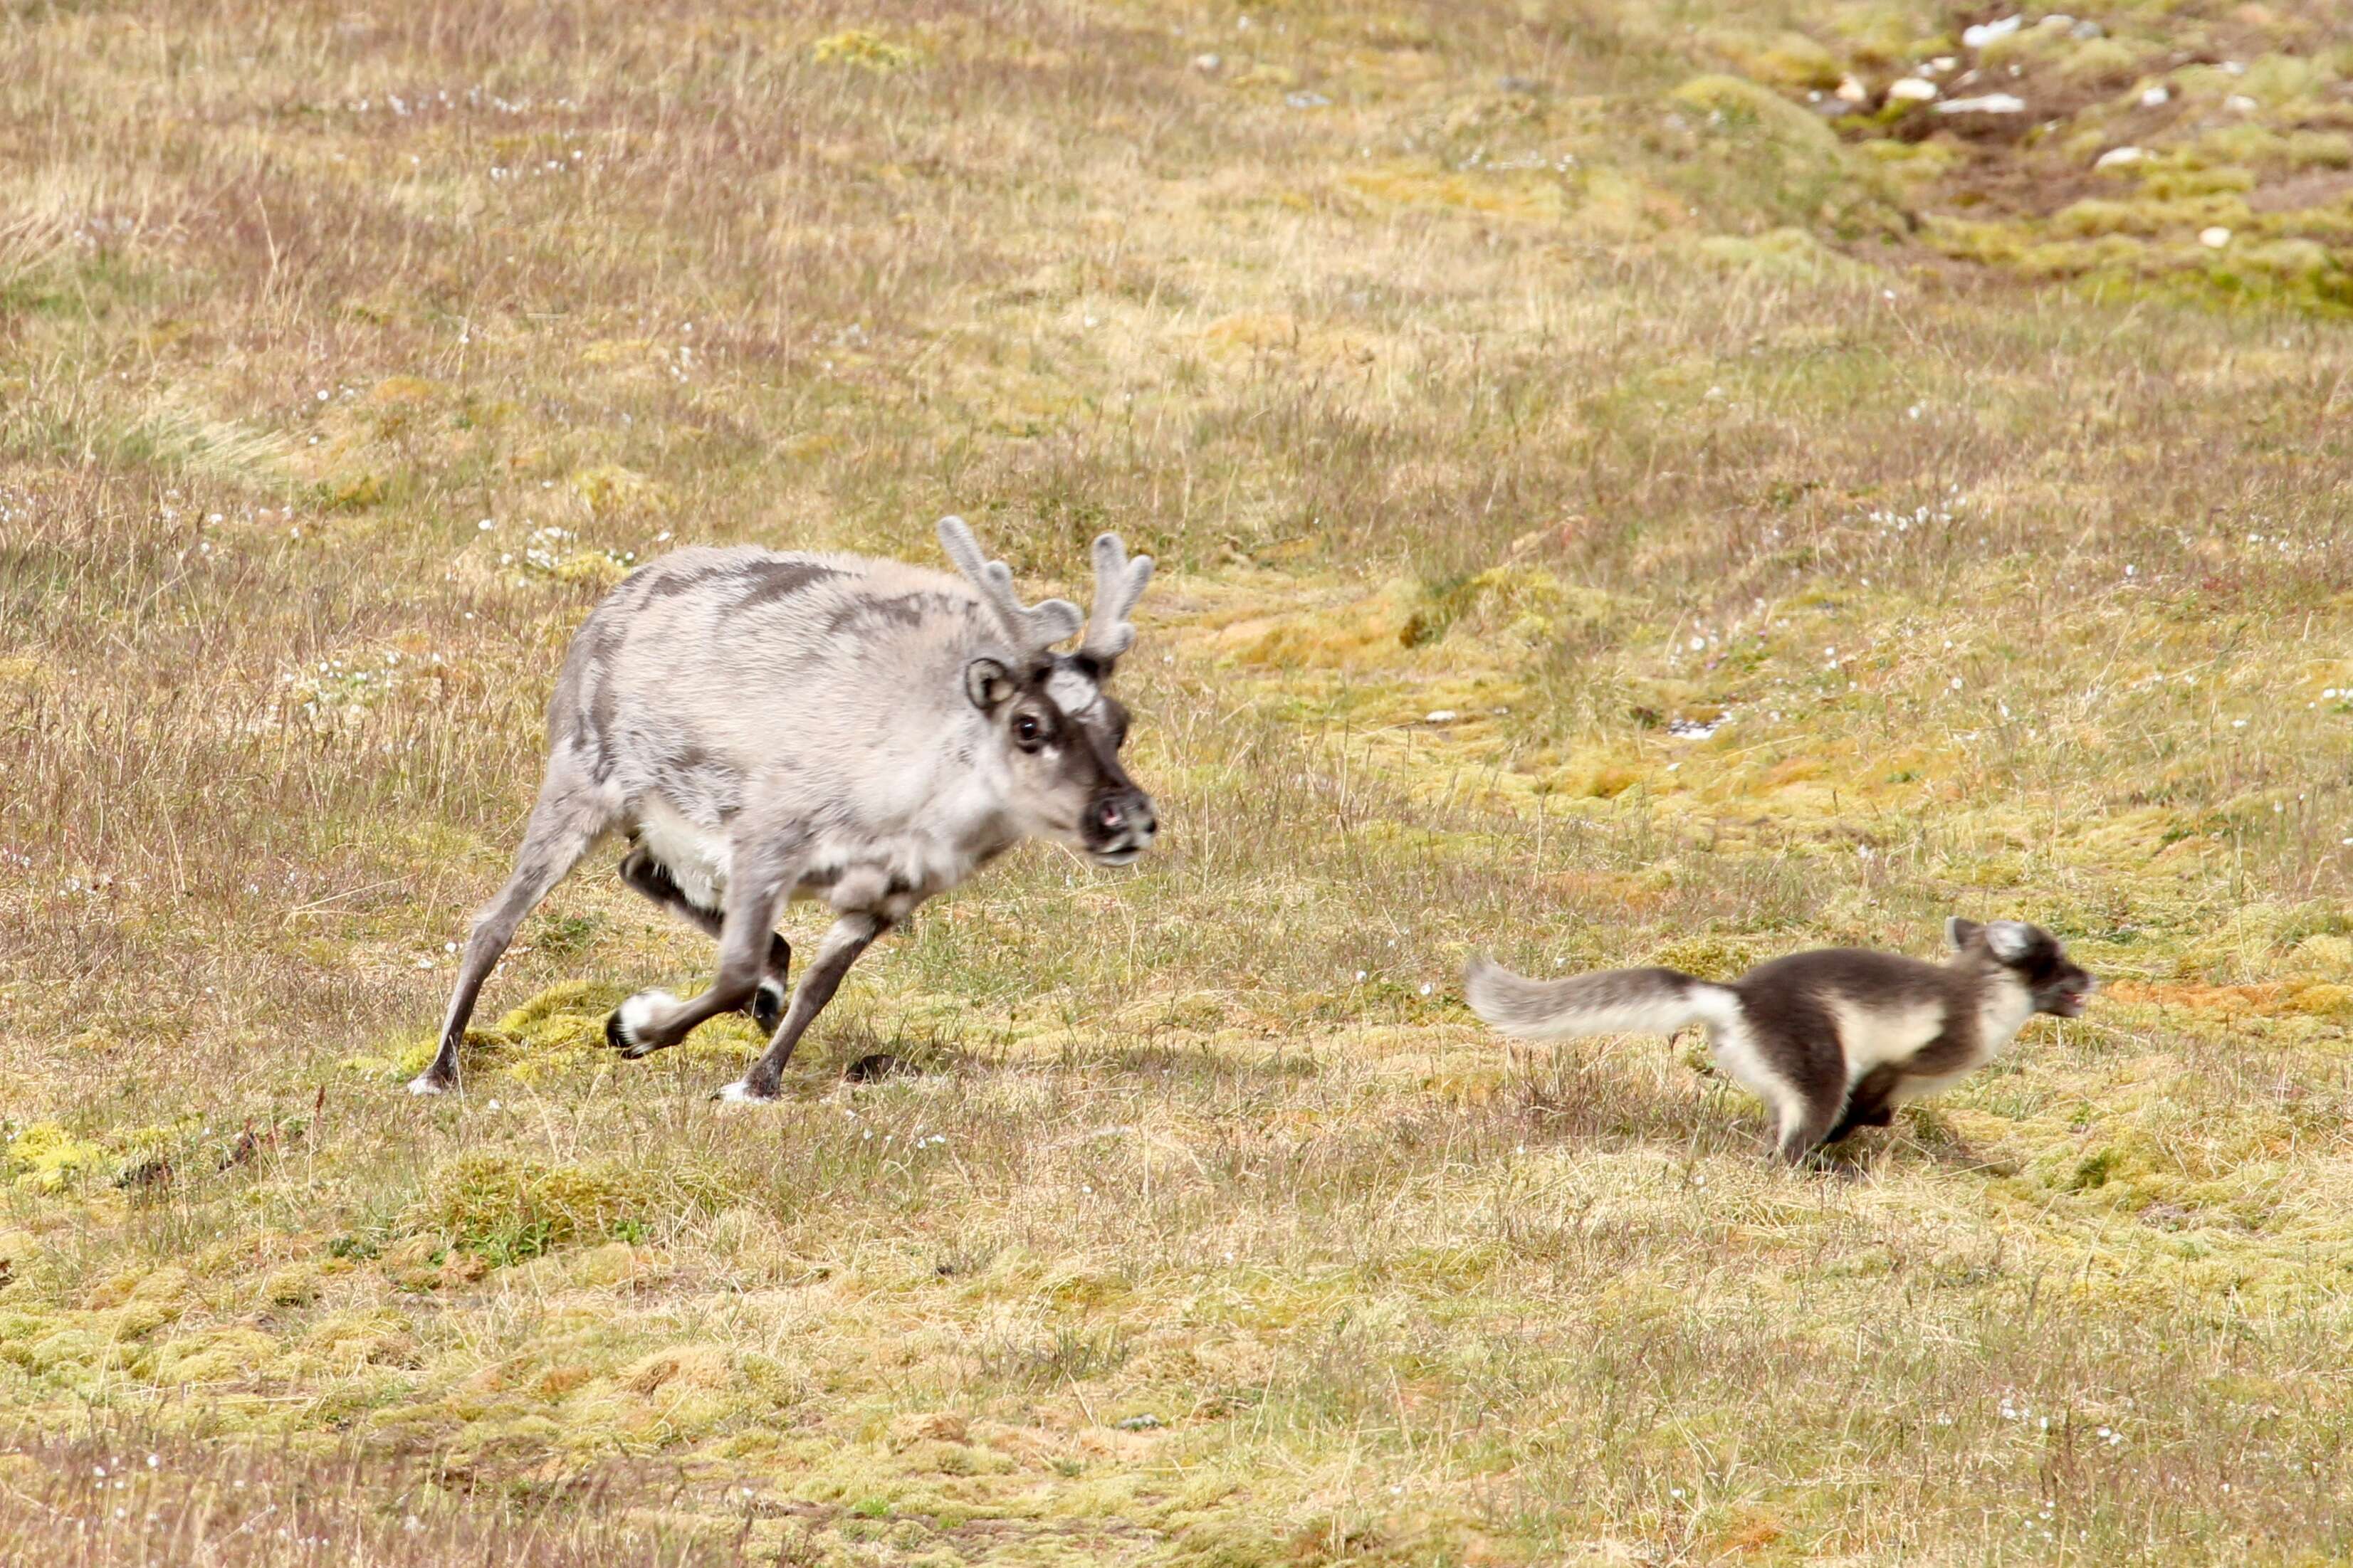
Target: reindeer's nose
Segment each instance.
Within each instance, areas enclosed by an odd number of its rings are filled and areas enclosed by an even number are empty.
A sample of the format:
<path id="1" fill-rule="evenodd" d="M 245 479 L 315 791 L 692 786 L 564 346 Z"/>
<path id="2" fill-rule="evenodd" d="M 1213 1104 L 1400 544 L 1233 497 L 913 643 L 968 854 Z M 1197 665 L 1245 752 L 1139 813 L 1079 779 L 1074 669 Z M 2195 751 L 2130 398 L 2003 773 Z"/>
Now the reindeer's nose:
<path id="1" fill-rule="evenodd" d="M 1151 801 L 1142 791 L 1130 788 L 1105 793 L 1092 805 L 1089 815 L 1090 835 L 1099 850 L 1142 849 L 1156 834 L 1156 820 Z"/>

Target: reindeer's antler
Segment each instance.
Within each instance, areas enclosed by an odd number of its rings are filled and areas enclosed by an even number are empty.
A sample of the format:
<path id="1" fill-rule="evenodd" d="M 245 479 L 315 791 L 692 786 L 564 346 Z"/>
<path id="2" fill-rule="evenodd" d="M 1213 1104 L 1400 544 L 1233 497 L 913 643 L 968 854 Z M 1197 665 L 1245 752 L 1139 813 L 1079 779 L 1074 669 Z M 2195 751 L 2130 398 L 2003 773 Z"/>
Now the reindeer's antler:
<path id="1" fill-rule="evenodd" d="M 1038 653 L 1080 630 L 1082 616 L 1078 607 L 1065 599 L 1049 598 L 1033 606 L 1024 606 L 1014 593 L 1010 570 L 1002 560 L 986 560 L 975 536 L 962 519 L 952 516 L 942 519 L 936 528 L 943 547 L 961 573 L 980 593 L 996 615 L 1018 654 Z"/>
<path id="2" fill-rule="evenodd" d="M 1092 548 L 1096 576 L 1094 598 L 1081 653 L 1107 665 L 1125 652 L 1132 644 L 1136 631 L 1128 617 L 1150 581 L 1155 565 L 1151 556 L 1129 558 L 1119 536 L 1107 532 L 1096 537 Z"/>

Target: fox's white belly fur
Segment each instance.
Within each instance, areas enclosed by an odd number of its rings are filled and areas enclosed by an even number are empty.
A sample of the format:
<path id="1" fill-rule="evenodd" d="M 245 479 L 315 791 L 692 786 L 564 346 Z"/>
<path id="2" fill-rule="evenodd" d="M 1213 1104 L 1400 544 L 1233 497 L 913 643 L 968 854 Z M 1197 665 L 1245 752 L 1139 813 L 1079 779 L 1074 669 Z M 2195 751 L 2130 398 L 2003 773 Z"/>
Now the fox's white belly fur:
<path id="1" fill-rule="evenodd" d="M 1905 1064 L 1941 1034 L 1947 1025 L 1947 1010 L 1944 1005 L 1930 1000 L 1894 1005 L 1877 1005 L 1844 998 L 1833 998 L 1827 1004 L 1836 1023 L 1840 1044 L 1846 1061 L 1850 1087 L 1882 1064 Z"/>

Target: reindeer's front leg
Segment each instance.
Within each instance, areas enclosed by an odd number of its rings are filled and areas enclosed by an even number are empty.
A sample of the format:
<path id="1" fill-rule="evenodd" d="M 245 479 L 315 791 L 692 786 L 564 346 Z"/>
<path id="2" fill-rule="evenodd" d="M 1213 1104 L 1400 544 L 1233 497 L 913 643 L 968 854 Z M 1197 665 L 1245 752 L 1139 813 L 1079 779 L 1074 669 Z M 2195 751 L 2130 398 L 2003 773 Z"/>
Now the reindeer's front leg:
<path id="1" fill-rule="evenodd" d="M 793 994 L 788 1011 L 767 1048 L 743 1079 L 722 1088 L 716 1098 L 740 1102 L 775 1100 L 780 1089 L 782 1074 L 804 1032 L 831 999 L 849 969 L 869 944 L 891 927 L 889 919 L 871 911 L 842 914 L 828 930 L 815 958 L 806 968 Z"/>
<path id="2" fill-rule="evenodd" d="M 733 855 L 721 919 L 719 965 L 712 983 L 703 993 L 682 1002 L 662 991 L 643 991 L 627 999 L 607 1020 L 607 1041 L 623 1056 L 634 1059 L 676 1044 L 710 1017 L 745 1007 L 760 984 L 769 962 L 774 928 L 799 866 L 797 837 L 779 843 L 739 840 Z"/>

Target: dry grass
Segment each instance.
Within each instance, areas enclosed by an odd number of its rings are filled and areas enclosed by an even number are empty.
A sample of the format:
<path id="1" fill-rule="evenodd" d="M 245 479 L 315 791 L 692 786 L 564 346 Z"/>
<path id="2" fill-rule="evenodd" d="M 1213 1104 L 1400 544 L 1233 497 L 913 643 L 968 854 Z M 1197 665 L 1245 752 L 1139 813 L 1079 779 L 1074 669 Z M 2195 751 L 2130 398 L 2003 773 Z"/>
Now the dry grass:
<path id="1" fill-rule="evenodd" d="M 10 6 L 0 18 L 0 1039 L 8 1082 L 0 1194 L 0 1561 L 1518 1563 L 1522 1562 L 2333 1562 L 2353 1552 L 2343 1348 L 2352 1326 L 2353 602 L 2337 145 L 2353 122 L 2334 6 L 2149 5 L 1964 50 L 1956 15 L 1905 4 L 1142 6 L 1102 0 L 849 9 L 673 4 Z M 753 1042 L 731 1023 L 656 1064 L 617 1064 L 595 1042 L 620 994 L 702 974 L 710 949 L 596 872 L 559 890 L 498 976 L 464 1100 L 408 1100 L 467 914 L 499 881 L 537 769 L 539 710 L 568 630 L 628 561 L 689 540 L 929 551 L 930 521 L 954 509 L 1036 581 L 1069 581 L 1105 525 L 1165 563 L 1124 688 L 1139 713 L 1133 759 L 1173 829 L 1147 867 L 1115 877 L 1030 851 L 933 909 L 857 972 L 783 1105 L 745 1117 L 702 1100 Z M 1712 973 L 1829 940 L 1927 950 L 1952 910 L 2048 923 L 2113 989 L 1823 1178 L 1773 1169 L 1757 1111 L 1679 1043 L 1514 1053 L 1475 1027 L 1453 991 L 1473 947 L 1535 967 L 1663 960 Z M 2024 134 L 1898 106 L 1829 122 L 1807 96 L 1950 54 L 2038 101 Z M 930 1070 L 853 1088 L 840 1064 L 882 1046 Z"/>

